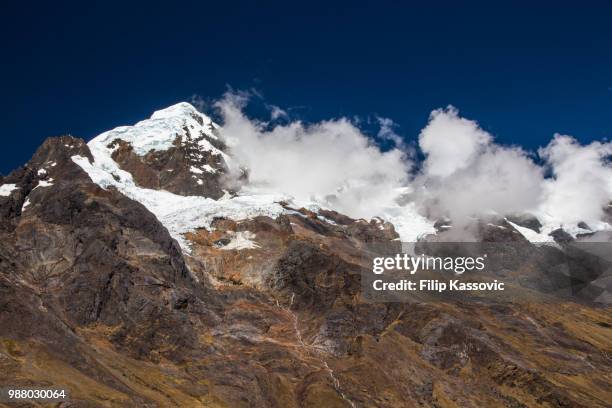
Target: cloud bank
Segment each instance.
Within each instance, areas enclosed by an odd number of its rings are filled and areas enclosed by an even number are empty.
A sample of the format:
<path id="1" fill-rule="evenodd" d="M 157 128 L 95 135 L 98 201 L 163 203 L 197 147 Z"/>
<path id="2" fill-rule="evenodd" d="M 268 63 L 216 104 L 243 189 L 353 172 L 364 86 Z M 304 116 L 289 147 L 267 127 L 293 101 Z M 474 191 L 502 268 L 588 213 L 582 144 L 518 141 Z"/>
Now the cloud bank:
<path id="1" fill-rule="evenodd" d="M 419 186 L 421 206 L 427 209 L 431 217 L 448 217 L 456 223 L 464 224 L 469 222 L 470 218 L 490 214 L 506 215 L 533 210 L 538 206 L 543 178 L 543 169 L 535 164 L 528 154 L 519 147 L 506 147 L 495 144 L 492 136 L 480 128 L 476 122 L 459 117 L 458 112 L 454 107 L 432 111 L 428 125 L 421 132 L 419 139 L 419 146 L 425 156 L 420 172 L 415 179 L 415 183 Z"/>
<path id="2" fill-rule="evenodd" d="M 612 170 L 608 160 L 612 152 L 612 143 L 599 142 L 583 145 L 570 136 L 557 135 L 535 155 L 515 146 L 503 146 L 496 143 L 493 136 L 481 128 L 477 122 L 461 117 L 454 107 L 434 110 L 418 138 L 418 148 L 424 160 L 418 163 L 414 162 L 405 142 L 396 132 L 397 125 L 389 118 L 376 118 L 380 127 L 377 138 L 393 142 L 394 148 L 383 152 L 353 121 L 341 118 L 310 124 L 290 120 L 285 111 L 272 105 L 270 122 L 258 121 L 247 117 L 244 112 L 249 95 L 229 92 L 215 104 L 224 122 L 222 133 L 239 165 L 247 169 L 249 178 L 248 188 L 289 194 L 300 200 L 316 201 L 352 216 L 368 218 L 384 215 L 393 207 L 396 211 L 398 207 L 406 207 L 433 221 L 445 217 L 458 224 L 467 223 L 474 217 L 493 214 L 500 216 L 529 212 L 547 220 L 551 225 L 584 222 L 594 224 L 601 223 L 604 209 L 612 198 Z M 235 181 L 239 175 L 238 166 L 233 166 Z M 274 122 L 279 116 L 284 119 L 282 125 Z"/>
<path id="3" fill-rule="evenodd" d="M 216 104 L 223 118 L 222 134 L 231 150 L 232 155 L 248 172 L 249 188 L 265 192 L 281 192 L 291 195 L 299 200 L 320 202 L 357 217 L 371 217 L 387 202 L 397 195 L 394 190 L 408 184 L 411 165 L 404 152 L 398 149 L 383 152 L 351 122 L 344 118 L 306 125 L 298 121 L 270 127 L 268 123 L 251 120 L 244 115 L 243 109 L 247 101 L 244 95 L 226 94 L 225 98 Z M 240 170 L 233 166 L 234 171 Z"/>
<path id="4" fill-rule="evenodd" d="M 612 143 L 593 142 L 583 147 L 573 137 L 557 134 L 546 147 L 539 149 L 539 154 L 552 169 L 553 177 L 544 181 L 542 187 L 542 204 L 540 209 L 543 214 L 555 220 L 562 220 L 569 223 L 582 221 L 594 223 L 601 219 L 603 215 L 603 208 L 609 204 L 612 193 L 612 168 L 608 160 L 612 152 Z"/>

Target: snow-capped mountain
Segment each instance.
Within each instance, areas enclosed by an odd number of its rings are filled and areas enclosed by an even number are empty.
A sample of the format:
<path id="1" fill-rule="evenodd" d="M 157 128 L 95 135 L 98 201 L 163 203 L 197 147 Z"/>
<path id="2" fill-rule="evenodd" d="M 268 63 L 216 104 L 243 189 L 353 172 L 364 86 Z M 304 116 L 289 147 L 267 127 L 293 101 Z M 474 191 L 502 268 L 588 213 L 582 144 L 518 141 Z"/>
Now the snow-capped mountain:
<path id="1" fill-rule="evenodd" d="M 71 159 L 84 169 L 94 182 L 103 188 L 114 187 L 127 196 L 141 203 L 154 214 L 180 244 L 184 250 L 189 250 L 183 234 L 198 228 L 208 228 L 215 217 L 226 217 L 230 219 L 239 220 L 265 215 L 275 218 L 284 211 L 278 203 L 286 197 L 280 196 L 234 196 L 222 188 L 220 179 L 231 163 L 231 158 L 222 150 L 223 144 L 215 134 L 218 127 L 210 118 L 198 112 L 188 103 L 180 103 L 164 110 L 155 112 L 150 119 L 140 122 L 134 126 L 124 126 L 99 135 L 88 143 L 93 159 L 92 163 L 85 157 L 76 155 Z M 129 151 L 131 158 L 115 161 L 120 155 L 121 149 Z M 155 179 L 158 188 L 152 183 L 145 180 Z M 139 174 L 154 174 L 147 178 Z M 127 169 L 135 169 L 132 173 Z"/>
<path id="2" fill-rule="evenodd" d="M 183 102 L 153 113 L 151 117 L 132 126 L 122 126 L 99 135 L 87 143 L 93 157 L 93 163 L 81 156 L 72 156 L 73 160 L 86 171 L 94 182 L 104 188 L 111 186 L 146 206 L 182 245 L 183 249 L 189 249 L 183 235 L 198 228 L 209 228 L 214 217 L 224 217 L 238 221 L 260 215 L 276 217 L 289 211 L 278 203 L 283 202 L 294 208 L 306 208 L 317 213 L 320 209 L 337 210 L 329 201 L 299 201 L 282 191 L 271 194 L 259 194 L 247 185 L 240 191 L 235 192 L 224 186 L 224 177 L 232 167 L 236 168 L 240 166 L 222 139 L 223 129 L 188 103 Z M 562 229 L 573 238 L 611 229 L 609 223 L 603 222 L 591 226 L 563 223 L 544 214 L 531 215 L 537 220 L 537 226 L 520 224 L 521 217 L 503 218 L 508 214 L 498 214 L 497 219 L 532 242 L 543 243 L 555 241 L 553 232 Z M 370 215 L 393 224 L 402 241 L 412 242 L 438 232 L 448 232 L 450 224 L 442 231 L 434 229 L 434 221 L 419 214 L 413 202 L 396 200 L 391 206 L 387 206 L 379 213 Z M 406 192 L 398 191 L 398 198 Z"/>
<path id="3" fill-rule="evenodd" d="M 506 292 L 454 299 L 427 292 L 414 294 L 405 302 L 371 302 L 362 294 L 362 275 L 371 273 L 370 257 L 379 247 L 399 252 L 399 241 L 417 241 L 424 246 L 456 237 L 451 219 L 427 219 L 410 199 L 415 192 L 407 188 L 392 192 L 399 197 L 366 219 L 341 213 L 327 197 L 300 200 L 281 191 L 258 190 L 225 140 L 223 128 L 188 104 L 181 103 L 160 111 L 138 124 L 111 129 L 88 142 L 68 135 L 45 140 L 28 163 L 0 180 L 0 386 L 68 387 L 74 406 L 139 407 L 143 406 L 270 407 L 381 407 L 500 406 L 605 407 L 609 388 L 610 304 L 612 260 L 605 245 L 598 255 L 571 245 L 576 239 L 605 239 L 605 235 L 592 235 L 607 225 L 561 225 L 538 214 L 493 214 L 472 221 L 477 240 L 490 245 L 494 267 L 484 279 L 504 280 L 508 288 Z M 545 240 L 552 245 L 533 245 Z"/>
<path id="4" fill-rule="evenodd" d="M 129 197 L 145 205 L 166 227 L 184 249 L 189 249 L 183 235 L 198 228 L 210 228 L 210 224 L 215 217 L 225 217 L 236 221 L 263 215 L 275 218 L 280 214 L 292 212 L 279 203 L 284 202 L 290 207 L 305 208 L 317 212 L 324 204 L 317 201 L 301 202 L 282 192 L 275 194 L 260 194 L 254 191 L 233 193 L 223 188 L 222 178 L 231 166 L 239 166 L 232 158 L 231 153 L 219 137 L 221 128 L 207 116 L 199 112 L 190 104 L 183 102 L 160 111 L 154 112 L 150 119 L 140 122 L 133 126 L 123 126 L 101 134 L 87 143 L 93 157 L 93 163 L 83 156 L 73 156 L 72 160 L 84 169 L 94 182 L 103 188 L 114 187 Z M 432 222 L 419 215 L 410 205 L 397 206 L 380 215 L 388 220 L 393 221 L 403 240 L 412 241 L 425 234 L 435 232 Z"/>

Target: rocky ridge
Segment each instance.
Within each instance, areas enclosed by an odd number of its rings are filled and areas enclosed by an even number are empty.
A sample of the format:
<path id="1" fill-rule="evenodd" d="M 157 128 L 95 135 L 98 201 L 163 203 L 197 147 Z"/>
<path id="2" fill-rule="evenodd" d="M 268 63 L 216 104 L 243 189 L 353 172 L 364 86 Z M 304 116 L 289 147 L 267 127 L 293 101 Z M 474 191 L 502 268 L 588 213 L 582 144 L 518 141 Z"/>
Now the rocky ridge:
<path id="1" fill-rule="evenodd" d="M 609 306 L 593 302 L 605 276 L 586 277 L 580 291 L 560 296 L 557 290 L 568 280 L 547 262 L 568 244 L 563 235 L 554 245 L 535 246 L 520 228 L 539 230 L 534 220 L 513 218 L 482 221 L 477 228 L 482 242 L 511 242 L 544 262 L 535 268 L 504 271 L 511 285 L 525 295 L 520 299 L 488 297 L 461 302 L 422 294 L 406 303 L 369 303 L 361 296 L 361 274 L 370 267 L 364 252 L 377 245 L 395 246 L 399 237 L 393 225 L 381 219 L 361 220 L 280 196 L 241 196 L 223 189 L 219 179 L 232 164 L 229 153 L 214 131 L 216 125 L 184 103 L 157 113 L 138 128 L 138 139 L 124 128 L 103 134 L 89 143 L 69 136 L 47 139 L 26 165 L 0 180 L 5 187 L 0 201 L 0 385 L 66 386 L 71 390 L 72 406 L 350 407 L 526 407 L 606 407 L 610 401 L 611 343 Z M 500 263 L 512 256 L 517 246 L 508 246 L 500 256 Z M 429 240 L 442 239 L 447 227 Z"/>

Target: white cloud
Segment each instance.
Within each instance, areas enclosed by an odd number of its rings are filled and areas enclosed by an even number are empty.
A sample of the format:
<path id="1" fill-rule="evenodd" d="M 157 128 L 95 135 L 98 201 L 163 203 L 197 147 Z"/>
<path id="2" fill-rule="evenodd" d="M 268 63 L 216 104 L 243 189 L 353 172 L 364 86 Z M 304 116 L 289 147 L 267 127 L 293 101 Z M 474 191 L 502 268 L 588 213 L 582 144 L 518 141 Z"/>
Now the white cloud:
<path id="1" fill-rule="evenodd" d="M 271 120 L 276 120 L 282 118 L 288 118 L 288 114 L 286 111 L 275 105 L 267 105 L 270 110 Z"/>
<path id="2" fill-rule="evenodd" d="M 393 149 L 384 153 L 365 135 L 347 119 L 329 120 L 307 126 L 299 121 L 273 127 L 269 130 L 264 124 L 247 118 L 242 111 L 246 101 L 243 96 L 229 93 L 217 104 L 224 120 L 222 134 L 226 139 L 232 154 L 249 173 L 249 187 L 267 191 L 282 192 L 303 200 L 315 199 L 320 202 L 331 203 L 339 210 L 353 216 L 373 216 L 381 204 L 379 196 L 389 196 L 393 190 L 406 184 L 411 164 L 400 150 Z"/>
<path id="3" fill-rule="evenodd" d="M 249 171 L 248 189 L 289 194 L 300 200 L 314 200 L 354 217 L 372 217 L 391 213 L 397 222 L 408 216 L 416 220 L 419 216 L 414 209 L 433 220 L 442 217 L 450 217 L 456 225 L 468 225 L 472 217 L 493 214 L 501 216 L 519 213 L 533 213 L 551 222 L 572 222 L 601 220 L 603 208 L 612 198 L 612 171 L 606 159 L 612 152 L 612 144 L 595 142 L 583 147 L 572 137 L 557 135 L 546 148 L 538 150 L 544 165 L 535 164 L 534 156 L 520 148 L 497 145 L 492 135 L 480 128 L 477 122 L 460 117 L 457 109 L 450 107 L 432 111 L 427 125 L 419 134 L 419 146 L 425 160 L 416 167 L 396 131 L 397 125 L 389 118 L 377 118 L 380 128 L 377 138 L 394 141 L 396 148 L 384 152 L 350 120 L 342 118 L 307 125 L 299 121 L 273 125 L 248 118 L 242 111 L 249 99 L 247 94 L 228 92 L 216 105 L 224 121 L 222 132 L 237 162 Z M 553 176 L 546 179 L 544 175 L 546 167 L 552 168 Z M 239 169 L 234 167 L 233 180 L 238 180 Z M 278 107 L 277 117 L 286 117 L 284 111 Z M 421 220 L 410 225 L 427 225 Z M 405 199 L 397 200 L 401 193 Z"/>
<path id="4" fill-rule="evenodd" d="M 522 149 L 514 147 L 505 147 L 495 144 L 492 136 L 480 128 L 476 122 L 461 118 L 455 108 L 451 107 L 444 110 L 436 110 L 432 112 L 429 123 L 422 131 L 419 138 L 419 145 L 426 157 L 421 170 L 415 181 L 420 187 L 421 194 L 417 198 L 430 215 L 437 217 L 447 216 L 459 224 L 468 223 L 471 217 L 489 214 L 504 215 L 533 210 L 537 207 L 541 196 L 541 184 L 543 180 L 543 172 Z"/>
<path id="5" fill-rule="evenodd" d="M 377 135 L 379 139 L 392 141 L 397 148 L 404 149 L 405 144 L 401 136 L 398 135 L 395 130 L 398 126 L 392 119 L 378 116 L 377 115 L 376 120 L 378 121 L 380 128 Z"/>
<path id="6" fill-rule="evenodd" d="M 456 223 L 463 224 L 469 222 L 470 218 L 488 214 L 503 215 L 518 213 L 535 209 L 539 202 L 541 194 L 542 171 L 522 150 L 514 148 L 504 148 L 493 145 L 488 147 L 481 153 L 476 156 L 465 166 L 444 178 L 436 177 L 432 179 L 426 174 L 418 179 L 428 191 L 429 200 L 424 203 L 432 214 L 439 216 L 448 216 Z"/>
<path id="7" fill-rule="evenodd" d="M 543 187 L 544 198 L 541 211 L 557 223 L 567 223 L 583 221 L 590 223 L 599 221 L 603 215 L 603 207 L 608 204 L 612 195 L 612 169 L 607 161 L 608 157 L 612 154 L 612 143 L 593 142 L 585 146 L 580 145 L 577 140 L 569 136 L 557 134 L 547 147 L 539 149 L 539 154 L 551 168 L 553 177 L 545 181 Z"/>
<path id="8" fill-rule="evenodd" d="M 483 148 L 491 142 L 491 136 L 479 128 L 476 122 L 459 117 L 456 108 L 449 106 L 448 108 L 435 110 L 431 113 L 429 123 L 421 132 L 419 136 L 419 146 L 427 158 L 424 164 L 424 170 L 427 175 L 445 177 L 468 165 Z"/>

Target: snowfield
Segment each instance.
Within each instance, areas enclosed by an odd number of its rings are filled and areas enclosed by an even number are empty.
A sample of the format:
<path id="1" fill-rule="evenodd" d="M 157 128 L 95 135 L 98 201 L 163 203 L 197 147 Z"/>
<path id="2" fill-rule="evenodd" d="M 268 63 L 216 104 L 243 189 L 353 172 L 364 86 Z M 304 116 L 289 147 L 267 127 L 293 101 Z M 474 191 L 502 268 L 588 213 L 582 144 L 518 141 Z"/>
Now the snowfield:
<path id="1" fill-rule="evenodd" d="M 202 227 L 209 229 L 214 217 L 223 217 L 235 220 L 240 220 L 252 218 L 256 216 L 268 216 L 274 219 L 285 211 L 278 202 L 288 198 L 283 196 L 238 196 L 234 198 L 216 200 L 199 196 L 182 196 L 165 191 L 142 188 L 135 184 L 130 174 L 120 169 L 110 157 L 107 149 L 101 149 L 99 145 L 89 145 L 94 159 L 94 164 L 90 163 L 88 159 L 81 156 L 73 156 L 72 160 L 84 169 L 95 183 L 104 188 L 114 186 L 126 196 L 139 202 L 155 215 L 168 230 L 172 237 L 176 239 L 184 250 L 189 251 L 189 246 L 183 235 Z M 114 179 L 113 174 L 119 176 L 119 182 Z"/>

